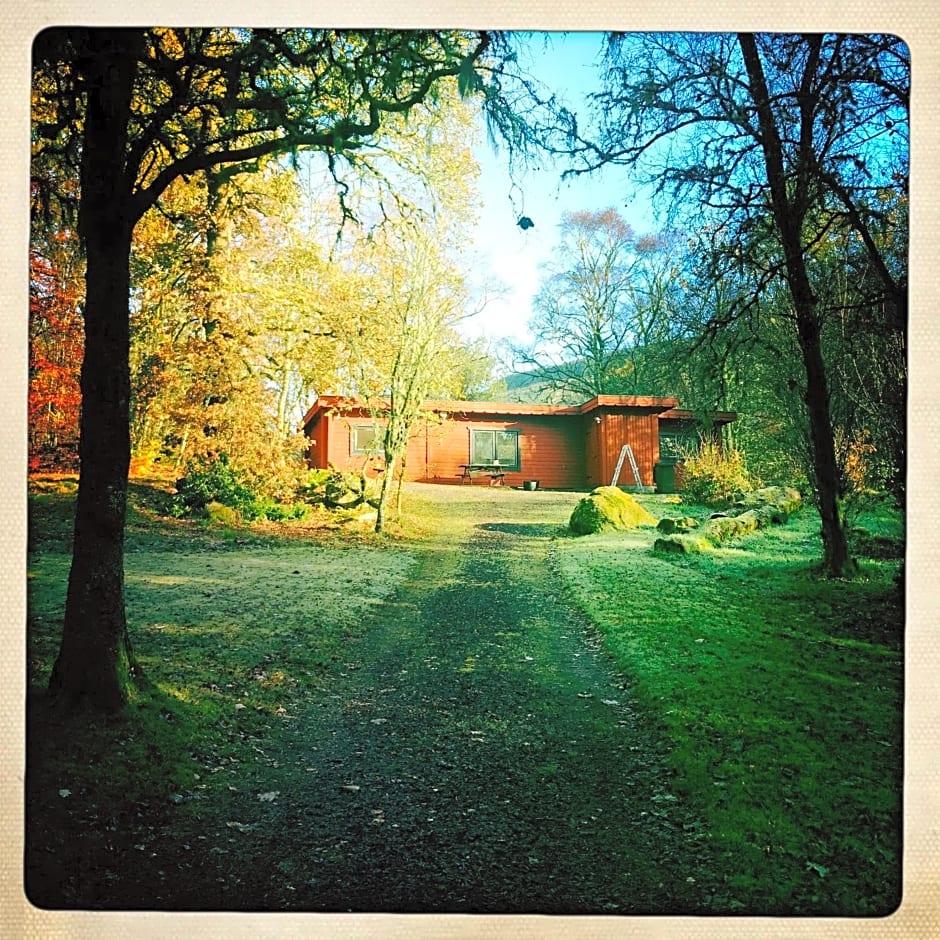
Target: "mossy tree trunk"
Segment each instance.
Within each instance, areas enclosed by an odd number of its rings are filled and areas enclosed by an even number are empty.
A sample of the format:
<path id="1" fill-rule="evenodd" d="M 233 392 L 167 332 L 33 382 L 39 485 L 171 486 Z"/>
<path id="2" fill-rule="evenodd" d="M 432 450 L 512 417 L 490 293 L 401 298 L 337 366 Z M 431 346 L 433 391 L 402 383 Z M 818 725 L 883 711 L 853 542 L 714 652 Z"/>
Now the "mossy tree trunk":
<path id="1" fill-rule="evenodd" d="M 396 454 L 386 449 L 385 454 L 385 469 L 382 480 L 377 508 L 376 520 L 374 529 L 378 533 L 383 531 L 387 518 L 389 504 L 394 477 L 397 469 L 398 458 Z"/>

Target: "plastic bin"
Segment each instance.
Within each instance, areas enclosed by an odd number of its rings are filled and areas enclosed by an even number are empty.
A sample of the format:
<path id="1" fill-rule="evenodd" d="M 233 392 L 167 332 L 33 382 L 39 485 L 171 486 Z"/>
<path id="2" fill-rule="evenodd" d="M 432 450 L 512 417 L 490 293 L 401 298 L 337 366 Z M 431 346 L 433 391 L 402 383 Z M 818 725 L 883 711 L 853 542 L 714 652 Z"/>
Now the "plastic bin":
<path id="1" fill-rule="evenodd" d="M 660 462 L 654 466 L 654 480 L 657 492 L 663 494 L 674 494 L 676 491 L 676 467 L 674 462 Z"/>

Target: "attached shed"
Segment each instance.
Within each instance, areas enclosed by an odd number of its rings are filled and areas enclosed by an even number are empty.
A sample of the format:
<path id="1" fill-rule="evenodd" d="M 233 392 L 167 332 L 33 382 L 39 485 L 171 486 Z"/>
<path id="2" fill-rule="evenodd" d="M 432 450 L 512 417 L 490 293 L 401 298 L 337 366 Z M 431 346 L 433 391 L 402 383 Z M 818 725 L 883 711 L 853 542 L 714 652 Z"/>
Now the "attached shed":
<path id="1" fill-rule="evenodd" d="M 698 416 L 687 410 L 674 408 L 659 415 L 659 459 L 654 471 L 657 490 L 664 493 L 672 493 L 681 489 L 683 480 L 683 457 L 690 452 L 695 452 L 704 440 L 721 444 L 721 428 L 737 419 L 735 412 L 711 412 L 704 416 Z"/>
<path id="2" fill-rule="evenodd" d="M 407 448 L 404 471 L 407 480 L 454 483 L 468 480 L 467 467 L 498 467 L 500 481 L 516 487 L 535 479 L 541 488 L 580 489 L 610 483 L 624 444 L 631 446 L 643 486 L 654 486 L 654 469 L 660 459 L 660 417 L 676 411 L 677 401 L 671 398 L 620 396 L 598 396 L 579 406 L 495 402 L 429 401 L 424 406 L 426 417 L 415 430 Z M 374 411 L 358 400 L 336 396 L 320 396 L 304 418 L 303 429 L 310 442 L 308 457 L 311 466 L 366 472 L 369 476 L 381 472 L 381 407 Z M 619 483 L 633 485 L 632 470 L 626 465 L 620 473 Z"/>

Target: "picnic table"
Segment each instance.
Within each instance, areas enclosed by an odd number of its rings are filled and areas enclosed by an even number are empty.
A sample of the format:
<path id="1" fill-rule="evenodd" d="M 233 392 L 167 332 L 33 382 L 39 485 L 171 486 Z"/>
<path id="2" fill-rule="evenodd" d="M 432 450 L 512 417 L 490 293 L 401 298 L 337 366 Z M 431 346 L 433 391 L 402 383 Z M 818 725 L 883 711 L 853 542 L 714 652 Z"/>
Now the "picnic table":
<path id="1" fill-rule="evenodd" d="M 481 476 L 489 476 L 490 480 L 490 485 L 503 485 L 505 476 L 505 471 L 499 464 L 461 464 L 461 482 L 472 482 L 474 475 Z"/>

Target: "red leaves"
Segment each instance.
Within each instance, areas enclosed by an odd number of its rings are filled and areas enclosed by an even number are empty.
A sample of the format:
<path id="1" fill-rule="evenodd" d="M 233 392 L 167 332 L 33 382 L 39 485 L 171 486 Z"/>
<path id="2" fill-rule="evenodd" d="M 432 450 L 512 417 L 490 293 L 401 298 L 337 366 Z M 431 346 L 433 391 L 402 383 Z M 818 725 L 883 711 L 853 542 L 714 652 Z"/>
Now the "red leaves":
<path id="1" fill-rule="evenodd" d="M 79 380 L 84 344 L 83 327 L 79 310 L 81 287 L 79 279 L 70 272 L 67 259 L 45 257 L 34 247 L 30 252 L 29 379 L 28 415 L 29 419 L 29 466 L 31 470 L 46 469 L 63 470 L 73 468 L 77 463 L 81 394 Z"/>

